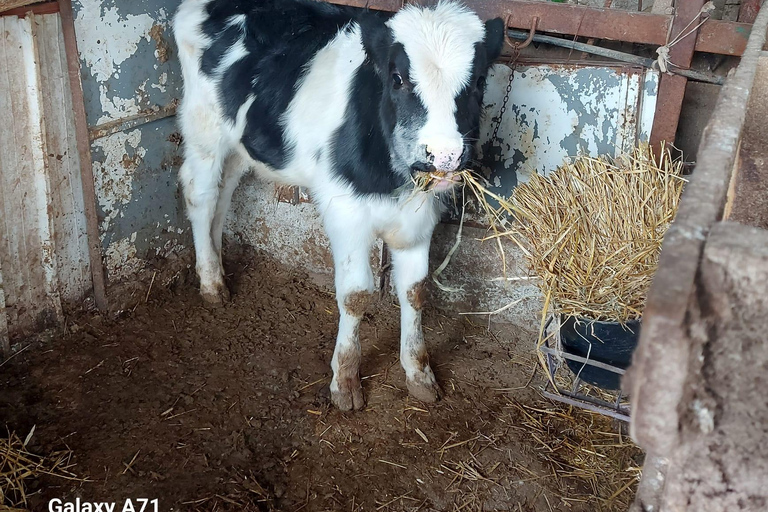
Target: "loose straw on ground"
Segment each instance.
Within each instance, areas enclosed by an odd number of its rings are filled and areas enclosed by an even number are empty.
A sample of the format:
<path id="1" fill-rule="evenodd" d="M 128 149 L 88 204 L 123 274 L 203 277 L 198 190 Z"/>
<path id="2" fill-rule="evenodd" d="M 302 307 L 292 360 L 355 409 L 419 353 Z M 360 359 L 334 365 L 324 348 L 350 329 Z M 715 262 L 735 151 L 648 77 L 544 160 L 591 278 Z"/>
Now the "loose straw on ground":
<path id="1" fill-rule="evenodd" d="M 14 433 L 9 433 L 7 438 L 0 440 L 0 510 L 4 507 L 23 507 L 27 505 L 27 485 L 29 481 L 42 475 L 46 475 L 67 480 L 83 482 L 88 480 L 76 476 L 71 470 L 75 465 L 71 462 L 72 452 L 68 450 L 54 453 L 48 456 L 35 455 L 27 451 L 26 446 L 29 441 L 31 433 L 24 442 Z"/>

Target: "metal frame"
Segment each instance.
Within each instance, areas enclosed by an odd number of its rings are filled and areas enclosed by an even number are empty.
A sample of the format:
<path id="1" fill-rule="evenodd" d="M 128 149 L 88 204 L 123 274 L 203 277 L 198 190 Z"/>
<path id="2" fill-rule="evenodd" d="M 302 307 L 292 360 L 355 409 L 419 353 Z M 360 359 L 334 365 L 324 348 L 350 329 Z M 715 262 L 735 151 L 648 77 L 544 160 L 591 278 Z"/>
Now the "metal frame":
<path id="1" fill-rule="evenodd" d="M 544 355 L 547 365 L 548 377 L 546 386 L 542 391 L 543 395 L 549 399 L 594 412 L 628 423 L 630 422 L 630 407 L 621 405 L 622 400 L 625 396 L 621 390 L 618 391 L 616 400 L 612 403 L 580 393 L 579 390 L 582 383 L 581 379 L 577 376 L 570 391 L 555 384 L 555 375 L 559 368 L 555 361 L 556 356 L 571 360 L 612 372 L 622 376 L 625 374 L 625 370 L 611 365 L 563 352 L 558 352 L 549 345 L 548 327 L 556 317 L 552 316 L 548 321 L 544 329 L 545 344 L 536 349 Z"/>
<path id="2" fill-rule="evenodd" d="M 687 85 L 687 78 L 683 76 L 662 73 L 658 93 L 653 126 L 650 138 L 650 145 L 658 149 L 662 142 L 674 143 Z M 684 33 L 692 22 L 696 27 L 701 15 L 701 10 L 706 0 L 686 0 L 677 2 L 676 15 L 672 18 L 666 42 Z M 695 49 L 697 29 L 690 35 L 669 48 L 670 66 L 689 70 Z"/>
<path id="3" fill-rule="evenodd" d="M 528 30 L 535 16 L 541 19 L 537 31 L 552 34 L 621 41 L 660 46 L 665 44 L 674 15 L 645 13 L 547 2 L 535 2 L 519 0 L 466 0 L 465 3 L 483 18 L 501 17 L 509 20 L 508 28 Z M 695 51 L 735 56 L 742 56 L 752 27 L 750 23 L 710 20 L 699 31 L 695 39 Z M 395 11 L 401 8 L 406 1 L 402 0 L 325 0 L 331 3 L 387 11 Z M 688 3 L 698 3 L 699 0 L 679 0 L 681 8 Z"/>
<path id="4" fill-rule="evenodd" d="M 543 2 L 533 2 L 518 0 L 467 0 L 466 4 L 485 19 L 500 17 L 506 19 L 508 28 L 527 30 L 536 25 L 538 32 L 569 36 L 621 41 L 661 46 L 680 33 L 699 12 L 706 0 L 678 0 L 675 14 L 651 14 L 622 10 Z M 679 69 L 688 69 L 695 51 L 737 56 L 743 53 L 752 28 L 751 24 L 714 20 L 710 19 L 697 30 L 670 49 L 671 63 Z M 660 82 L 656 113 L 650 143 L 657 148 L 662 141 L 670 143 L 674 142 L 688 79 L 678 75 L 663 74 Z M 405 4 L 407 0 L 327 0 L 331 3 L 395 12 Z"/>

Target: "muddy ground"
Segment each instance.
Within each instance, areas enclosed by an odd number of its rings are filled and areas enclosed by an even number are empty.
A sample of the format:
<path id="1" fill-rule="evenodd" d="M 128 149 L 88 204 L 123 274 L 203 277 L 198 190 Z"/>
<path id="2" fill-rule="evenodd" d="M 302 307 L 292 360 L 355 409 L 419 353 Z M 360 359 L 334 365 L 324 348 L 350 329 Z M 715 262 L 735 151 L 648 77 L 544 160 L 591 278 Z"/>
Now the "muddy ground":
<path id="1" fill-rule="evenodd" d="M 486 320 L 426 310 L 424 321 L 433 367 L 446 395 L 441 402 L 427 406 L 408 397 L 398 358 L 399 323 L 396 303 L 388 296 L 371 307 L 361 330 L 363 350 L 362 376 L 368 406 L 359 413 L 343 413 L 330 407 L 328 386 L 337 315 L 335 299 L 305 275 L 258 254 L 239 255 L 229 266 L 233 301 L 222 307 L 207 306 L 199 298 L 188 272 L 182 272 L 167 286 L 157 281 L 135 308 L 113 319 L 85 313 L 68 318 L 66 332 L 34 344 L 0 368 L 0 422 L 23 438 L 35 426 L 29 450 L 42 454 L 67 447 L 73 451 L 74 470 L 89 482 L 72 482 L 46 477 L 31 483 L 28 509 L 45 511 L 51 498 L 122 502 L 125 498 L 159 498 L 160 510 L 399 511 L 499 510 L 510 511 L 572 511 L 627 510 L 642 457 L 607 419 L 553 405 L 537 394 L 543 378 L 535 374 L 531 335 L 509 327 L 489 327 Z"/>

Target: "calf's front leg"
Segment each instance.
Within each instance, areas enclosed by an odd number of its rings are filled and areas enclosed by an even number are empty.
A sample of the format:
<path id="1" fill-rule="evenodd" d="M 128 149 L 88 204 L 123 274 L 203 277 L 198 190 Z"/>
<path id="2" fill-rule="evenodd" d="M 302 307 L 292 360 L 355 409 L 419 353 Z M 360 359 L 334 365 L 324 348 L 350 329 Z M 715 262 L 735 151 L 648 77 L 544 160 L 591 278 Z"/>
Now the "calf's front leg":
<path id="1" fill-rule="evenodd" d="M 332 361 L 333 376 L 330 387 L 332 403 L 341 410 L 362 409 L 365 404 L 359 372 L 361 359 L 361 348 L 359 340 L 359 325 L 366 308 L 373 294 L 374 280 L 370 265 L 370 249 L 372 240 L 366 237 L 361 238 L 348 226 L 346 230 L 329 230 L 335 268 L 335 282 L 337 301 L 340 314 L 337 339 Z"/>
<path id="2" fill-rule="evenodd" d="M 429 357 L 424 340 L 421 322 L 422 310 L 425 300 L 428 269 L 429 240 L 419 245 L 406 249 L 392 249 L 393 277 L 401 310 L 401 334 L 400 359 L 406 374 L 408 391 L 415 398 L 424 402 L 436 402 L 442 394 L 429 363 Z"/>

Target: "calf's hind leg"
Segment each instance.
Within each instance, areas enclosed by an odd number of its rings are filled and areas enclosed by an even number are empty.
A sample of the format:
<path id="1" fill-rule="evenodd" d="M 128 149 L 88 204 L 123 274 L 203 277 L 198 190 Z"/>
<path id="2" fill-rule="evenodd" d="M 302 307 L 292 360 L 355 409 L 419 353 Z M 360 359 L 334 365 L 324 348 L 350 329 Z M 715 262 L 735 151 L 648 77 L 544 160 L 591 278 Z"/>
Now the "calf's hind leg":
<path id="1" fill-rule="evenodd" d="M 215 214 L 212 223 L 211 234 L 214 248 L 218 255 L 220 264 L 223 268 L 221 257 L 223 229 L 227 214 L 231 204 L 232 196 L 239 183 L 241 178 L 247 171 L 249 167 L 248 163 L 240 154 L 233 152 L 226 160 L 224 164 Z"/>
<path id="2" fill-rule="evenodd" d="M 428 271 L 429 239 L 427 241 L 411 248 L 392 250 L 393 277 L 401 310 L 401 339 L 400 354 L 401 364 L 406 374 L 408 391 L 415 398 L 424 402 L 434 402 L 440 397 L 441 392 L 429 363 L 429 358 L 424 340 L 421 322 L 423 304 L 425 300 L 426 280 Z"/>
<path id="3" fill-rule="evenodd" d="M 218 252 L 215 247 L 212 235 L 213 222 L 219 198 L 219 183 L 222 167 L 222 158 L 217 155 L 201 155 L 193 149 L 188 148 L 185 152 L 185 160 L 181 167 L 180 178 L 183 189 L 187 214 L 192 227 L 196 258 L 196 269 L 200 282 L 200 292 L 204 300 L 213 303 L 220 303 L 229 299 L 229 293 L 224 283 L 224 276 Z"/>

